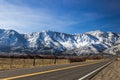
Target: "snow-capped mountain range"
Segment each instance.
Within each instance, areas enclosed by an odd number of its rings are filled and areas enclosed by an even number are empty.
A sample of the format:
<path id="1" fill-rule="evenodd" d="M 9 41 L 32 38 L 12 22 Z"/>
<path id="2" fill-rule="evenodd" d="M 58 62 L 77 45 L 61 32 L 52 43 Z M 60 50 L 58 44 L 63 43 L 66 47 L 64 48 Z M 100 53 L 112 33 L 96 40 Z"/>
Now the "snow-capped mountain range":
<path id="1" fill-rule="evenodd" d="M 110 48 L 115 45 L 120 43 L 120 34 L 111 32 L 103 32 L 99 30 L 88 32 L 81 34 L 69 34 L 63 33 L 52 31 L 48 31 L 36 32 L 28 34 L 21 34 L 13 30 L 8 30 L 0 29 L 0 51 L 3 52 L 5 51 L 10 52 L 8 51 L 23 52 L 40 53 L 59 52 L 66 52 L 71 50 L 76 52 L 73 53 L 79 54 L 92 52 L 93 53 L 98 53 L 103 51 L 109 48 Z"/>

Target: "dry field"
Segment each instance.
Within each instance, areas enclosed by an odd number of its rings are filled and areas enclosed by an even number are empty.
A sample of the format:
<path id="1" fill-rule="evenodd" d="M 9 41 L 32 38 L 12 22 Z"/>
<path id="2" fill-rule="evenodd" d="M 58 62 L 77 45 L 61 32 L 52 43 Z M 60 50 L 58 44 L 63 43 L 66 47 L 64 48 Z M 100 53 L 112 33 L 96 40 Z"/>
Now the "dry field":
<path id="1" fill-rule="evenodd" d="M 107 67 L 105 68 L 96 75 L 96 76 L 91 79 L 92 80 L 120 80 L 120 58 L 114 62 Z"/>
<path id="2" fill-rule="evenodd" d="M 45 66 L 53 65 L 68 64 L 75 62 L 91 62 L 104 60 L 100 58 L 98 59 L 95 58 L 95 61 L 93 57 L 93 60 L 92 58 L 90 59 L 84 58 L 80 58 L 76 57 L 78 58 L 63 59 L 65 58 L 61 59 L 38 59 L 40 58 L 35 59 L 31 59 L 17 58 L 0 58 L 0 70 L 16 69 L 19 68 L 31 68 Z"/>
<path id="3" fill-rule="evenodd" d="M 30 68 L 44 66 L 52 65 L 61 64 L 65 64 L 70 63 L 69 60 L 65 59 L 56 59 L 56 61 L 55 63 L 55 59 L 35 59 L 35 65 L 34 63 L 34 59 L 19 59 L 5 58 L 0 58 L 0 70 L 12 69 L 21 68 Z"/>

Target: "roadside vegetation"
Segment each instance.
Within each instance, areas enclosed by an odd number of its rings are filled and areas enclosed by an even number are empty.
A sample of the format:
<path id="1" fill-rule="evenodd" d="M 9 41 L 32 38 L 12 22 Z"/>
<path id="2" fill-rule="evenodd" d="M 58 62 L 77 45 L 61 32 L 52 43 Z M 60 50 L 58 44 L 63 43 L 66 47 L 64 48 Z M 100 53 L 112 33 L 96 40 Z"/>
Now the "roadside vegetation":
<path id="1" fill-rule="evenodd" d="M 71 56 L 63 56 L 47 55 L 21 55 L 17 56 L 19 55 L 15 55 L 5 56 L 1 55 L 0 58 L 0 70 L 14 69 L 21 68 L 30 68 L 44 66 L 56 65 L 65 64 L 69 64 L 75 62 L 82 62 L 96 60 L 103 59 L 103 57 L 99 55 L 96 55 L 87 57 Z"/>

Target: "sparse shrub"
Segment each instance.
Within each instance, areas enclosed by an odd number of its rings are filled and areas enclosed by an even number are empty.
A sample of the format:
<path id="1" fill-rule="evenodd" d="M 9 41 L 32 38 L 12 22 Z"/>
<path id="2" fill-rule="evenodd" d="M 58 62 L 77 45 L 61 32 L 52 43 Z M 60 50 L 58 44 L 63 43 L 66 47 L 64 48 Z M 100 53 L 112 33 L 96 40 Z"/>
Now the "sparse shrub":
<path id="1" fill-rule="evenodd" d="M 94 55 L 96 56 L 92 56 L 87 59 L 96 60 L 103 59 L 103 57 L 99 55 Z"/>
<path id="2" fill-rule="evenodd" d="M 82 62 L 86 61 L 86 58 L 84 57 L 76 57 L 72 58 L 68 58 L 71 63 L 74 62 Z"/>

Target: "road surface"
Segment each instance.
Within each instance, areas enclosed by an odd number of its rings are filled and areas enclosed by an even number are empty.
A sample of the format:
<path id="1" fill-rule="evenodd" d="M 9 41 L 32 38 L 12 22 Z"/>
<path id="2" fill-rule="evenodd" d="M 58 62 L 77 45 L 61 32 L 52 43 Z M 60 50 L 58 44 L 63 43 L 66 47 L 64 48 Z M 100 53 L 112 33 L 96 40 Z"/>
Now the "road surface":
<path id="1" fill-rule="evenodd" d="M 103 60 L 103 61 L 87 62 L 75 63 L 60 65 L 50 66 L 37 68 L 27 69 L 22 69 L 12 70 L 0 71 L 0 80 L 82 80 L 79 78 L 83 77 L 89 73 L 108 63 L 109 63 L 113 60 Z M 84 79 L 84 80 L 88 80 L 93 74 L 91 75 Z"/>

